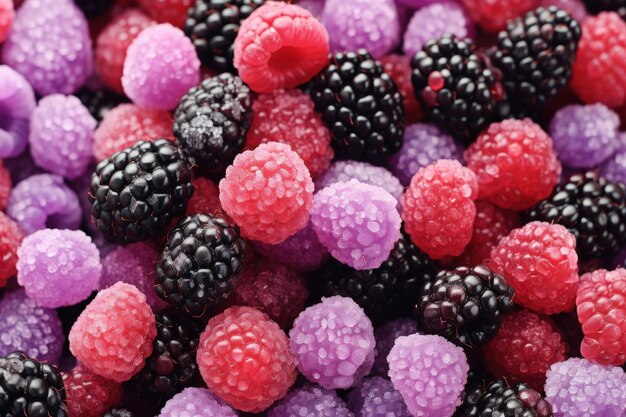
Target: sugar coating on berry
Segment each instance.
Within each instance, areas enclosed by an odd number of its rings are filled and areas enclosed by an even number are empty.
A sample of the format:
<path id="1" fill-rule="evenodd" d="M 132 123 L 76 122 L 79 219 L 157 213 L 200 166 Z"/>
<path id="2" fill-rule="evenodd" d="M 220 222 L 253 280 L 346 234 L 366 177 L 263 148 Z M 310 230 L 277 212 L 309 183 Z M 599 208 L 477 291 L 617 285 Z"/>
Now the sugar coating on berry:
<path id="1" fill-rule="evenodd" d="M 560 417 L 575 417 L 622 416 L 626 407 L 626 373 L 618 367 L 606 366 L 599 365 L 584 359 L 572 358 L 562 362 L 554 364 L 548 372 L 545 387 L 546 398 L 553 407 L 554 415 Z"/>
<path id="2" fill-rule="evenodd" d="M 626 104 L 626 78 L 620 68 L 626 65 L 626 50 L 622 47 L 626 42 L 626 24 L 616 12 L 603 12 L 586 20 L 582 25 L 582 34 L 578 47 L 577 55 L 572 70 L 571 86 L 578 97 L 585 103 L 602 103 L 610 107 L 617 107 Z"/>
<path id="3" fill-rule="evenodd" d="M 381 187 L 363 183 L 355 179 L 344 182 L 337 182 L 321 190 L 315 195 L 311 212 L 311 221 L 321 244 L 325 246 L 334 258 L 358 270 L 377 268 L 387 259 L 396 242 L 400 237 L 401 218 L 396 207 L 398 202 L 391 194 Z"/>
<path id="4" fill-rule="evenodd" d="M 17 251 L 23 237 L 22 233 L 17 224 L 10 218 L 2 212 L 0 212 L 0 251 L 3 255 L 0 259 L 0 288 L 4 287 L 7 283 L 9 279 L 15 276 L 17 272 L 16 265 L 18 260 Z"/>
<path id="5" fill-rule="evenodd" d="M 195 48 L 190 39 L 186 37 L 183 31 L 169 24 L 160 24 L 143 30 L 128 48 L 123 70 L 122 83 L 124 91 L 129 98 L 136 104 L 143 107 L 170 110 L 176 107 L 181 97 L 192 87 L 200 82 L 200 62 L 196 54 Z"/>
<path id="6" fill-rule="evenodd" d="M 483 30 L 493 33 L 504 29 L 508 21 L 521 16 L 538 6 L 540 0 L 501 0 L 497 1 L 487 0 L 461 0 L 461 3 L 464 5 L 470 16 Z"/>
<path id="7" fill-rule="evenodd" d="M 420 169 L 413 177 L 409 186 L 404 195 L 402 200 L 404 227 L 414 244 L 433 259 L 440 259 L 444 257 L 460 255 L 472 237 L 472 228 L 476 212 L 474 201 L 478 194 L 478 186 L 476 177 L 472 171 L 464 167 L 457 160 L 439 160 L 432 164 Z"/>
<path id="8" fill-rule="evenodd" d="M 5 356 L 15 351 L 21 351 L 33 358 L 55 364 L 60 360 L 65 339 L 60 320 L 55 310 L 39 306 L 36 302 L 28 297 L 22 288 L 5 293 L 0 302 L 0 343 L 0 356 Z"/>
<path id="9" fill-rule="evenodd" d="M 523 383 L 528 383 L 535 389 L 541 391 L 544 385 L 546 372 L 555 363 L 565 360 L 567 356 L 568 346 L 552 320 L 545 316 L 541 316 L 528 310 L 520 310 L 503 316 L 500 328 L 494 338 L 482 348 L 485 366 L 495 378 L 508 381 L 512 384 Z"/>
<path id="10" fill-rule="evenodd" d="M 348 393 L 347 400 L 349 409 L 353 412 L 355 417 L 411 417 L 403 398 L 399 391 L 395 389 L 391 381 L 380 376 L 365 378 L 362 382 Z"/>
<path id="11" fill-rule="evenodd" d="M 193 180 L 194 192 L 188 203 L 187 210 L 187 215 L 200 214 L 215 214 L 223 212 L 219 197 L 219 187 L 211 180 L 204 177 L 198 177 Z"/>
<path id="12" fill-rule="evenodd" d="M 403 98 L 404 114 L 405 124 L 416 123 L 421 117 L 421 109 L 413 91 L 411 80 L 411 71 L 410 58 L 404 55 L 389 54 L 379 59 L 385 72 L 392 78 Z"/>
<path id="13" fill-rule="evenodd" d="M 161 411 L 158 417 L 236 417 L 239 415 L 230 406 L 226 405 L 211 392 L 205 388 L 197 388 L 191 387 L 185 389 L 166 402 Z"/>
<path id="14" fill-rule="evenodd" d="M 140 140 L 151 140 L 159 138 L 173 138 L 172 129 L 173 119 L 170 113 L 165 110 L 143 108 L 133 104 L 121 104 L 108 112 L 100 123 L 94 134 L 93 154 L 98 162 L 106 158 L 114 153 L 130 146 Z"/>
<path id="15" fill-rule="evenodd" d="M 515 302 L 538 313 L 551 314 L 571 311 L 575 306 L 576 290 L 579 282 L 578 269 L 578 256 L 576 252 L 576 239 L 563 225 L 535 221 L 513 230 L 494 247 L 491 253 L 490 265 L 494 271 L 503 275 L 509 284 L 515 291 Z"/>
<path id="16" fill-rule="evenodd" d="M 84 366 L 96 374 L 111 380 L 121 382 L 128 380 L 144 366 L 144 361 L 152 352 L 152 342 L 156 335 L 156 327 L 154 315 L 146 301 L 146 297 L 134 285 L 118 282 L 111 287 L 100 291 L 95 298 L 82 312 L 72 327 L 69 334 L 70 351 Z"/>
<path id="17" fill-rule="evenodd" d="M 32 114 L 29 139 L 30 151 L 36 164 L 50 172 L 71 179 L 75 179 L 83 174 L 92 160 L 92 149 L 94 137 L 94 132 L 97 122 L 77 97 L 54 94 L 45 97 L 39 101 L 37 107 Z"/>
<path id="18" fill-rule="evenodd" d="M 128 48 L 141 32 L 145 29 L 157 23 L 138 9 L 133 8 L 125 11 L 111 20 L 98 36 L 96 43 L 95 54 L 95 69 L 101 81 L 108 87 L 122 94 L 123 90 L 121 79 L 123 74 L 124 63 Z"/>
<path id="19" fill-rule="evenodd" d="M 328 34 L 324 26 L 305 9 L 296 5 L 274 1 L 267 1 L 241 23 L 234 45 L 234 64 L 242 80 L 255 92 L 268 93 L 275 90 L 293 88 L 308 81 L 316 75 L 328 62 L 329 48 Z"/>
<path id="20" fill-rule="evenodd" d="M 67 397 L 68 417 L 101 417 L 113 407 L 117 406 L 121 403 L 122 397 L 122 386 L 117 382 L 106 379 L 91 372 L 79 364 L 69 372 L 62 373 L 66 396 Z"/>
<path id="21" fill-rule="evenodd" d="M 268 411 L 267 416 L 272 417 L 299 416 L 297 417 L 355 417 L 348 409 L 344 401 L 332 390 L 326 389 L 316 385 L 307 384 L 302 387 L 295 389 Z"/>
<path id="22" fill-rule="evenodd" d="M 508 119 L 501 122 L 491 124 L 465 152 L 466 165 L 476 174 L 479 186 L 479 196 L 505 209 L 526 210 L 549 196 L 559 179 L 562 169 L 554 150 L 551 138 L 536 124 L 529 119 L 520 120 Z"/>
<path id="23" fill-rule="evenodd" d="M 232 165 L 227 168 L 225 178 L 219 182 L 220 201 L 225 211 L 239 226 L 244 237 L 272 244 L 280 243 L 304 227 L 309 219 L 309 211 L 312 203 L 314 186 L 310 174 L 301 158 L 287 145 L 274 142 L 259 145 L 256 149 L 238 154 Z"/>
<path id="24" fill-rule="evenodd" d="M 461 396 L 466 382 L 469 369 L 464 351 L 439 335 L 421 335 L 415 334 L 398 338 L 388 356 L 389 368 L 389 376 L 394 386 L 400 393 L 404 399 L 410 413 L 415 417 L 427 417 L 432 416 L 451 417 L 455 409 L 461 402 Z"/>
<path id="25" fill-rule="evenodd" d="M 619 268 L 613 271 L 601 269 L 582 275 L 576 298 L 576 303 L 578 319 L 582 326 L 584 338 L 581 344 L 581 352 L 584 358 L 605 365 L 623 365 L 626 361 L 626 311 L 626 269 Z"/>
<path id="26" fill-rule="evenodd" d="M 434 125 L 425 123 L 416 123 L 405 128 L 402 147 L 399 152 L 391 157 L 388 165 L 395 176 L 400 180 L 403 185 L 409 185 L 413 176 L 417 173 L 419 169 L 427 166 L 441 159 L 457 160 L 463 163 L 463 147 L 449 135 Z"/>
<path id="27" fill-rule="evenodd" d="M 4 41 L 12 25 L 15 14 L 13 2 L 12 0 L 0 0 L 0 44 Z"/>
<path id="28" fill-rule="evenodd" d="M 197 359 L 200 372 L 209 389 L 233 408 L 248 412 L 260 412 L 270 407 L 273 403 L 286 395 L 288 390 L 294 383 L 297 375 L 294 358 L 289 349 L 288 338 L 276 323 L 270 320 L 267 315 L 256 309 L 249 307 L 232 307 L 209 320 L 205 330 L 200 337 Z"/>
<path id="29" fill-rule="evenodd" d="M 314 111 L 314 104 L 311 98 L 302 91 L 296 89 L 292 90 L 277 90 L 272 93 L 259 95 L 254 101 L 252 107 L 254 115 L 250 128 L 246 136 L 246 149 L 253 149 L 262 143 L 273 142 L 287 143 L 300 156 L 314 178 L 321 174 L 328 166 L 334 154 L 330 144 L 331 138 L 329 130 L 325 127 L 321 120 L 321 116 Z"/>
<path id="30" fill-rule="evenodd" d="M 403 336 L 408 336 L 418 332 L 417 324 L 415 320 L 407 317 L 394 320 L 385 323 L 375 329 L 376 351 L 376 356 L 372 372 L 378 375 L 387 376 L 389 369 L 389 365 L 387 361 L 387 357 L 393 346 L 397 338 Z"/>
<path id="31" fill-rule="evenodd" d="M 28 143 L 28 138 L 30 126 L 29 122 L 32 112 L 35 108 L 36 104 L 35 95 L 32 88 L 27 80 L 18 72 L 6 65 L 0 65 L 0 105 L 3 111 L 3 119 L 0 125 L 0 158 L 15 157 L 23 153 Z"/>
<path id="32" fill-rule="evenodd" d="M 375 354 L 375 341 L 372 323 L 361 308 L 350 298 L 338 296 L 323 298 L 321 302 L 308 308 L 297 317 L 290 332 L 290 348 L 296 359 L 299 371 L 310 381 L 329 389 L 348 388 L 353 386 L 369 373 L 373 365 Z"/>
<path id="33" fill-rule="evenodd" d="M 17 11 L 12 27 L 2 49 L 2 62 L 9 65 L 25 77 L 36 91 L 42 96 L 56 93 L 70 94 L 76 91 L 92 73 L 93 59 L 92 46 L 86 19 L 72 0 L 28 0 Z"/>
<path id="34" fill-rule="evenodd" d="M 153 18 L 160 23 L 163 22 L 169 23 L 177 27 L 183 27 L 189 8 L 194 5 L 194 0 L 138 0 L 139 5 Z"/>

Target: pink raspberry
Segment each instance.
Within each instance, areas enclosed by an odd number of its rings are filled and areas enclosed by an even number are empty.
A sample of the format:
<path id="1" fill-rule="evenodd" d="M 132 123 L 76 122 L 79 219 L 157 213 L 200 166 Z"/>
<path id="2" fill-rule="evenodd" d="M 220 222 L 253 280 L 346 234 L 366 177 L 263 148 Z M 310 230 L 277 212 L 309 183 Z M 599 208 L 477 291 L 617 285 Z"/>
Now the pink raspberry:
<path id="1" fill-rule="evenodd" d="M 403 210 L 402 217 L 405 223 L 405 230 L 410 236 L 414 244 L 433 259 L 441 259 L 448 256 L 459 256 L 472 238 L 472 229 L 476 212 L 474 201 L 478 193 L 478 187 L 475 175 L 472 171 L 464 167 L 457 160 L 439 160 L 432 164 L 420 169 L 412 179 L 408 188 L 403 196 L 402 203 Z"/>
<path id="2" fill-rule="evenodd" d="M 67 397 L 68 417 L 101 417 L 113 407 L 119 405 L 122 399 L 122 386 L 117 382 L 108 380 L 92 373 L 80 365 L 78 365 L 70 372 L 66 373 L 62 373 L 66 396 Z"/>
<path id="3" fill-rule="evenodd" d="M 173 121 L 172 115 L 167 110 L 147 109 L 131 104 L 122 104 L 107 112 L 94 134 L 93 152 L 96 160 L 101 161 L 116 152 L 130 146 L 140 140 L 153 140 L 159 138 L 173 139 L 172 129 Z"/>
<path id="4" fill-rule="evenodd" d="M 147 16 L 140 9 L 133 8 L 125 11 L 121 14 L 115 17 L 102 31 L 97 38 L 95 52 L 96 63 L 95 68 L 98 75 L 103 83 L 108 87 L 118 92 L 123 93 L 121 78 L 123 74 L 123 68 L 128 48 L 141 32 L 146 28 L 157 23 Z"/>
<path id="5" fill-rule="evenodd" d="M 10 278 L 14 277 L 17 273 L 16 265 L 18 260 L 17 251 L 21 243 L 23 236 L 17 224 L 10 218 L 0 211 L 0 253 L 2 253 L 2 257 L 0 257 L 0 288 L 5 287 Z"/>
<path id="6" fill-rule="evenodd" d="M 382 65 L 385 72 L 391 76 L 403 98 L 404 112 L 404 117 L 406 125 L 418 122 L 422 116 L 420 107 L 413 90 L 411 79 L 411 73 L 410 56 L 390 54 L 380 59 Z"/>
<path id="7" fill-rule="evenodd" d="M 202 214 L 215 214 L 223 212 L 219 197 L 219 190 L 217 185 L 210 179 L 202 177 L 198 177 L 191 182 L 194 187 L 194 192 L 188 203 L 187 210 L 187 215 Z"/>
<path id="8" fill-rule="evenodd" d="M 246 149 L 253 149 L 262 143 L 277 142 L 288 144 L 302 159 L 314 178 L 321 174 L 328 166 L 334 154 L 330 144 L 331 138 L 329 130 L 323 124 L 320 117 L 314 110 L 314 103 L 308 95 L 299 90 L 277 90 L 272 93 L 259 95 L 253 103 L 254 118 L 246 137 Z"/>
<path id="9" fill-rule="evenodd" d="M 146 296 L 132 285 L 119 282 L 107 289 L 100 291 L 95 298 L 80 315 L 72 327 L 69 335 L 70 351 L 86 368 L 98 375 L 111 380 L 121 382 L 128 380 L 143 368 L 145 359 L 152 353 L 152 342 L 156 335 L 156 327 L 154 315 L 146 301 Z"/>
<path id="10" fill-rule="evenodd" d="M 325 28 L 308 10 L 296 5 L 274 1 L 267 1 L 242 22 L 234 47 L 234 65 L 238 70 L 240 78 L 255 92 L 266 93 L 279 89 L 293 88 L 310 80 L 327 64 L 329 53 L 329 38 Z"/>
<path id="11" fill-rule="evenodd" d="M 14 8 L 12 0 L 0 0 L 0 44 L 4 41 L 10 29 L 15 15 Z"/>
<path id="12" fill-rule="evenodd" d="M 626 361 L 626 270 L 621 267 L 613 271 L 601 269 L 583 275 L 576 296 L 576 300 L 578 319 L 582 326 L 584 337 L 581 346 L 581 352 L 584 358 L 603 365 L 623 365 Z"/>
<path id="13" fill-rule="evenodd" d="M 169 23 L 177 27 L 182 28 L 184 25 L 188 9 L 194 5 L 195 0 L 138 0 L 139 5 L 154 19 L 161 23 Z"/>
<path id="14" fill-rule="evenodd" d="M 468 12 L 471 18 L 484 30 L 488 32 L 497 32 L 504 29 L 508 21 L 521 16 L 540 5 L 538 0 L 461 0 Z"/>
<path id="15" fill-rule="evenodd" d="M 261 145 L 252 151 L 247 151 L 237 155 L 232 165 L 227 168 L 225 178 L 219 182 L 220 201 L 225 211 L 239 226 L 244 237 L 270 244 L 280 243 L 307 225 L 309 218 L 309 212 L 312 203 L 314 186 L 310 175 L 302 159 L 287 145 L 274 142 Z"/>
<path id="16" fill-rule="evenodd" d="M 231 307 L 209 321 L 205 331 L 201 334 L 197 356 L 199 370 L 209 389 L 218 397 L 234 408 L 248 412 L 261 412 L 286 395 L 288 390 L 294 383 L 297 375 L 294 358 L 290 351 L 287 336 L 280 328 L 263 313 L 256 309 L 248 307 Z"/>
<path id="17" fill-rule="evenodd" d="M 502 122 L 492 124 L 480 134 L 476 142 L 472 144 L 465 153 L 466 164 L 476 175 L 479 184 L 480 196 L 505 209 L 526 210 L 549 196 L 559 179 L 562 168 L 554 150 L 551 138 L 536 124 L 529 119 L 519 120 L 509 119 Z"/>
<path id="18" fill-rule="evenodd" d="M 576 238 L 561 225 L 542 222 L 531 222 L 520 228 L 514 230 L 507 236 L 500 240 L 499 244 L 492 250 L 490 264 L 495 271 L 503 275 L 516 292 L 515 301 L 525 307 L 542 314 L 552 314 L 571 311 L 574 307 L 578 282 L 578 256 L 576 252 Z"/>

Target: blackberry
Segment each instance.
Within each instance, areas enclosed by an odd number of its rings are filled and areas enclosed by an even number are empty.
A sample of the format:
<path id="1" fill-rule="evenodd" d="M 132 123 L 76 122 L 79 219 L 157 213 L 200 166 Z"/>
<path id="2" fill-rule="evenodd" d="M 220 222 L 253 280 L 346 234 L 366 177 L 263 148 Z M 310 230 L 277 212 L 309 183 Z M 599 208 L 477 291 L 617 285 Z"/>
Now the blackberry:
<path id="1" fill-rule="evenodd" d="M 158 295 L 172 305 L 193 316 L 202 317 L 223 303 L 236 286 L 238 275 L 242 269 L 242 261 L 244 257 L 245 242 L 240 236 L 238 227 L 230 221 L 223 218 L 199 213 L 198 215 L 184 217 L 176 227 L 169 232 L 167 240 L 156 269 L 155 289 Z"/>
<path id="2" fill-rule="evenodd" d="M 99 122 L 103 119 L 107 112 L 120 104 L 129 102 L 126 98 L 112 91 L 107 89 L 92 90 L 85 88 L 81 88 L 76 94 L 76 95 L 94 118 Z"/>
<path id="3" fill-rule="evenodd" d="M 604 11 L 613 11 L 617 13 L 621 18 L 626 20 L 626 0 L 583 0 L 586 6 L 588 11 L 594 14 L 597 14 Z"/>
<path id="4" fill-rule="evenodd" d="M 458 39 L 454 35 L 446 34 L 439 39 L 426 42 L 421 51 L 417 52 L 411 61 L 412 73 L 411 79 L 415 93 L 427 117 L 443 129 L 448 131 L 456 138 L 466 143 L 474 141 L 478 133 L 492 122 L 495 116 L 497 104 L 504 96 L 499 80 L 499 75 L 491 70 L 487 58 L 477 53 L 475 45 L 468 39 Z"/>
<path id="5" fill-rule="evenodd" d="M 103 417 L 134 417 L 133 413 L 125 409 L 114 409 L 104 415 Z"/>
<path id="6" fill-rule="evenodd" d="M 493 65 L 502 72 L 502 84 L 506 92 L 511 112 L 517 116 L 537 115 L 547 100 L 567 84 L 571 76 L 571 71 L 581 33 L 581 28 L 578 22 L 565 11 L 553 6 L 546 8 L 541 7 L 529 12 L 523 17 L 508 22 L 507 29 L 498 34 L 497 47 L 489 52 Z"/>
<path id="7" fill-rule="evenodd" d="M 174 310 L 167 310 L 163 312 L 155 312 L 157 335 L 153 343 L 153 352 L 146 360 L 144 368 L 133 378 L 134 386 L 141 395 L 147 398 L 157 398 L 161 400 L 167 400 L 191 384 L 192 380 L 197 373 L 196 353 L 198 346 L 199 335 L 203 329 L 199 323 L 186 317 Z"/>
<path id="8" fill-rule="evenodd" d="M 469 347 L 474 347 L 482 345 L 494 336 L 499 328 L 502 314 L 512 309 L 513 305 L 512 299 L 514 292 L 502 276 L 493 272 L 485 266 L 460 267 L 450 271 L 441 271 L 432 282 L 427 282 L 423 289 L 421 298 L 414 308 L 414 315 L 418 323 L 418 328 L 422 331 L 441 335 L 458 344 Z"/>
<path id="9" fill-rule="evenodd" d="M 103 16 L 112 6 L 115 0 L 74 0 L 76 5 L 82 10 L 86 18 L 91 20 Z"/>
<path id="10" fill-rule="evenodd" d="M 7 417 L 17 416 L 32 417 L 67 417 L 66 399 L 62 377 L 59 371 L 53 366 L 30 358 L 21 352 L 14 352 L 4 357 L 0 357 L 0 416 Z"/>
<path id="11" fill-rule="evenodd" d="M 251 106 L 252 102 L 251 92 L 239 77 L 228 73 L 224 73 L 205 80 L 198 86 L 191 89 L 181 100 L 174 114 L 174 135 L 182 145 L 184 152 L 202 173 L 213 175 L 221 175 L 234 158 L 242 149 L 245 143 L 245 136 L 249 128 L 252 118 Z"/>
<path id="12" fill-rule="evenodd" d="M 170 140 L 158 139 L 153 142 L 140 141 L 100 162 L 92 176 L 89 195 L 92 217 L 96 225 L 106 239 L 110 241 L 124 244 L 158 237 L 169 225 L 173 218 L 184 214 L 188 201 L 194 192 L 191 182 L 191 172 L 181 151 Z"/>
<path id="13" fill-rule="evenodd" d="M 528 212 L 529 219 L 561 224 L 567 228 L 576 238 L 576 250 L 581 260 L 590 260 L 615 254 L 626 241 L 626 186 L 622 183 L 613 183 L 593 172 L 572 175 L 564 184 L 558 185 L 551 196 L 537 205 Z"/>
<path id="14" fill-rule="evenodd" d="M 241 21 L 245 19 L 257 8 L 263 4 L 265 0 L 196 0 L 195 5 L 189 9 L 184 29 L 185 33 L 192 41 L 196 49 L 199 58 L 204 65 L 211 67 L 221 72 L 227 72 L 236 73 L 233 63 L 234 49 L 234 41 L 238 33 Z"/>
<path id="15" fill-rule="evenodd" d="M 318 74 L 307 88 L 315 104 L 315 110 L 321 114 L 323 122 L 330 131 L 332 139 L 331 143 L 337 157 L 341 159 L 349 159 L 382 164 L 387 157 L 395 153 L 401 148 L 404 129 L 403 122 L 404 113 L 402 97 L 390 76 L 384 72 L 382 65 L 366 51 L 362 49 L 357 52 L 338 53 L 330 56 L 330 64 Z"/>

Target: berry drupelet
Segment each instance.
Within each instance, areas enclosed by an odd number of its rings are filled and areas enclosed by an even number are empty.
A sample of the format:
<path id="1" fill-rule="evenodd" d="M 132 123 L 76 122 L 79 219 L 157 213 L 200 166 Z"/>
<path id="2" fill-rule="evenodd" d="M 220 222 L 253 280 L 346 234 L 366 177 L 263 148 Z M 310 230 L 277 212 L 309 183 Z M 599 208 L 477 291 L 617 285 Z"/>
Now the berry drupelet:
<path id="1" fill-rule="evenodd" d="M 315 104 L 315 109 L 322 115 L 322 120 L 331 132 L 332 144 L 336 156 L 340 159 L 350 159 L 380 164 L 401 148 L 404 129 L 403 122 L 404 113 L 402 97 L 390 76 L 384 72 L 382 65 L 366 51 L 362 49 L 356 52 L 336 53 L 330 57 L 330 62 L 314 79 L 310 85 L 310 93 Z"/>
<path id="2" fill-rule="evenodd" d="M 152 142 L 140 141 L 100 162 L 92 176 L 88 202 L 92 205 L 92 219 L 107 240 L 123 244 L 150 239 L 160 235 L 163 230 L 168 227 L 173 218 L 184 214 L 189 199 L 193 193 L 193 187 L 191 183 L 191 172 L 181 150 L 167 139 L 159 139 Z"/>

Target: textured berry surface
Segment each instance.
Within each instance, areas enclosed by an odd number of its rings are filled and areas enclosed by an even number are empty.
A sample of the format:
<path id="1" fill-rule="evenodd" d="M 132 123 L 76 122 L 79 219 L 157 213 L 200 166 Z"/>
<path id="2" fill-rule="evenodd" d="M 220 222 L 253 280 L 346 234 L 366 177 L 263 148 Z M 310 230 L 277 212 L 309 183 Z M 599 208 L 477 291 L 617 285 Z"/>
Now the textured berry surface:
<path id="1" fill-rule="evenodd" d="M 402 55 L 391 54 L 380 58 L 380 62 L 383 66 L 383 70 L 390 76 L 396 85 L 398 90 L 402 96 L 404 111 L 404 118 L 405 124 L 414 123 L 421 119 L 421 111 L 418 103 L 413 91 L 411 80 L 411 66 L 409 57 Z"/>
<path id="2" fill-rule="evenodd" d="M 390 369 L 389 376 L 396 390 L 400 392 L 412 416 L 417 417 L 441 416 L 450 417 L 461 402 L 461 394 L 467 380 L 468 366 L 466 356 L 462 349 L 456 346 L 439 336 L 414 334 L 396 339 L 394 346 L 388 356 Z"/>
<path id="3" fill-rule="evenodd" d="M 29 121 L 32 113 L 36 105 L 35 95 L 32 88 L 26 78 L 18 72 L 6 65 L 0 65 L 0 91 L 2 91 L 2 97 L 0 97 L 0 104 L 3 110 L 3 117 L 0 126 L 0 158 L 15 157 L 23 153 L 28 143 L 29 129 Z"/>
<path id="4" fill-rule="evenodd" d="M 108 380 L 93 373 L 78 364 L 71 372 L 63 373 L 63 380 L 67 399 L 68 417 L 101 417 L 112 407 L 119 405 L 122 399 L 122 388 L 120 384 L 116 382 Z"/>
<path id="5" fill-rule="evenodd" d="M 387 358 L 397 338 L 403 336 L 408 336 L 418 332 L 416 321 L 411 318 L 406 317 L 387 322 L 375 329 L 376 352 L 376 356 L 372 372 L 374 374 L 386 377 L 389 370 L 389 366 Z"/>
<path id="6" fill-rule="evenodd" d="M 280 243 L 307 225 L 312 202 L 314 186 L 309 173 L 301 158 L 287 145 L 272 142 L 261 145 L 252 151 L 247 151 L 237 155 L 232 165 L 227 169 L 225 178 L 220 181 L 220 201 L 225 211 L 239 226 L 244 237 L 272 244 Z"/>
<path id="7" fill-rule="evenodd" d="M 476 212 L 474 201 L 478 193 L 478 187 L 476 177 L 473 172 L 463 166 L 456 160 L 440 160 L 432 164 L 420 169 L 412 179 L 410 184 L 403 197 L 402 204 L 403 210 L 402 217 L 405 223 L 404 227 L 417 247 L 434 259 L 440 259 L 447 256 L 459 256 L 472 238 L 472 228 Z"/>
<path id="8" fill-rule="evenodd" d="M 268 408 L 276 401 L 284 396 L 296 379 L 295 359 L 289 350 L 288 339 L 279 326 L 258 310 L 248 307 L 232 307 L 209 321 L 206 329 L 201 335 L 197 358 L 200 371 L 210 390 L 227 403 L 239 410 L 251 412 L 259 412 Z"/>
<path id="9" fill-rule="evenodd" d="M 255 10 L 242 23 L 234 44 L 234 64 L 243 80 L 255 92 L 268 93 L 281 88 L 293 88 L 308 81 L 327 64 L 329 51 L 328 34 L 323 25 L 306 10 L 296 5 L 275 1 L 266 1 L 263 5 Z"/>
<path id="10" fill-rule="evenodd" d="M 164 22 L 169 23 L 177 27 L 183 27 L 188 9 L 194 4 L 194 0 L 138 0 L 139 5 L 154 19 L 159 22 Z"/>
<path id="11" fill-rule="evenodd" d="M 0 213 L 0 251 L 3 255 L 0 261 L 0 288 L 5 286 L 10 278 L 16 275 L 17 271 L 16 266 L 18 259 L 17 252 L 22 240 L 22 233 L 16 223 L 10 218 L 3 213 Z"/>
<path id="12" fill-rule="evenodd" d="M 528 11 L 538 6 L 539 0 L 506 0 L 502 1 L 478 0 L 461 0 L 462 4 L 464 5 L 472 19 L 484 30 L 488 32 L 496 32 L 505 28 L 508 21 L 517 17 L 521 16 Z"/>
<path id="13" fill-rule="evenodd" d="M 100 291 L 95 298 L 80 315 L 70 331 L 69 338 L 71 352 L 83 365 L 94 373 L 108 379 L 120 382 L 128 380 L 143 367 L 145 358 L 152 352 L 152 342 L 156 335 L 155 318 L 143 294 L 132 285 L 124 283 L 117 283 L 110 288 Z"/>
<path id="14" fill-rule="evenodd" d="M 509 284 L 515 291 L 515 301 L 525 307 L 542 314 L 552 314 L 571 311 L 575 304 L 576 290 L 579 281 L 578 272 L 578 256 L 576 252 L 576 241 L 574 236 L 561 225 L 542 222 L 531 222 L 520 228 L 514 230 L 507 236 L 500 240 L 499 244 L 492 250 L 490 264 L 493 269 L 504 276 Z"/>
<path id="15" fill-rule="evenodd" d="M 216 215 L 219 213 L 223 212 L 219 198 L 219 188 L 212 180 L 202 177 L 193 179 L 192 184 L 195 190 L 193 195 L 188 204 L 187 211 L 187 215 L 202 214 L 209 214 Z"/>
<path id="16" fill-rule="evenodd" d="M 347 397 L 348 408 L 353 412 L 355 417 L 378 417 L 382 416 L 391 417 L 411 417 L 403 398 L 400 393 L 396 391 L 391 381 L 379 376 L 374 376 L 363 380 L 360 384 L 350 391 Z"/>
<path id="17" fill-rule="evenodd" d="M 273 408 L 268 411 L 268 417 L 283 417 L 288 416 L 311 417 L 354 417 L 352 413 L 348 410 L 344 401 L 332 390 L 325 389 L 318 386 L 308 384 L 300 388 L 295 389 L 280 401 Z"/>
<path id="18" fill-rule="evenodd" d="M 15 16 L 14 5 L 12 0 L 0 0 L 0 44 L 5 40 L 13 22 Z"/>
<path id="19" fill-rule="evenodd" d="M 204 388 L 187 388 L 175 396 L 166 403 L 158 417 L 237 417 L 238 414 L 230 407 L 217 398 L 212 392 Z"/>
<path id="20" fill-rule="evenodd" d="M 469 147 L 465 154 L 468 166 L 476 175 L 479 186 L 479 196 L 505 209 L 520 210 L 527 209 L 550 195 L 559 178 L 562 168 L 557 158 L 551 138 L 536 124 L 529 119 L 520 120 L 508 119 L 502 122 L 493 124 L 479 136 L 476 142 Z"/>
<path id="21" fill-rule="evenodd" d="M 620 268 L 613 271 L 601 269 L 582 275 L 576 298 L 577 312 L 578 318 L 585 336 L 581 345 L 581 352 L 584 358 L 605 365 L 623 365 L 626 361 L 626 301 L 626 270 Z"/>

